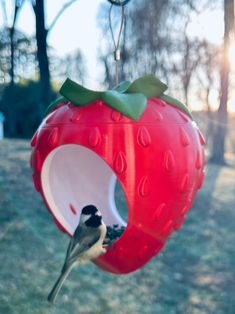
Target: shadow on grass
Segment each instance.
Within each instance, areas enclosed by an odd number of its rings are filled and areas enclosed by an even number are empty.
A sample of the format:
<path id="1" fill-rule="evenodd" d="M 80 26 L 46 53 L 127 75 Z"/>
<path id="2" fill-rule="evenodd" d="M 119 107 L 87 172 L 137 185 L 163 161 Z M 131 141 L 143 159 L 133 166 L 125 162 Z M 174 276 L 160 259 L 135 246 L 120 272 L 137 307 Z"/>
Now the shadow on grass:
<path id="1" fill-rule="evenodd" d="M 209 164 L 203 188 L 199 193 L 193 206 L 188 215 L 188 219 L 180 232 L 176 234 L 166 247 L 169 251 L 163 261 L 165 263 L 176 272 L 176 279 L 179 283 L 178 289 L 183 290 L 179 294 L 179 298 L 175 307 L 179 313 L 233 313 L 235 306 L 235 302 L 231 291 L 234 291 L 234 271 L 233 267 L 235 260 L 235 256 L 233 246 L 235 239 L 235 219 L 234 212 L 230 209 L 234 208 L 235 200 L 231 195 L 235 195 L 235 185 L 230 186 L 230 199 L 226 196 L 223 187 L 226 188 L 223 181 L 226 181 L 226 176 L 232 169 L 228 167 L 219 167 Z M 170 285 L 168 281 L 166 291 Z M 234 168 L 232 174 L 235 175 Z M 235 177 L 232 178 L 233 184 Z"/>

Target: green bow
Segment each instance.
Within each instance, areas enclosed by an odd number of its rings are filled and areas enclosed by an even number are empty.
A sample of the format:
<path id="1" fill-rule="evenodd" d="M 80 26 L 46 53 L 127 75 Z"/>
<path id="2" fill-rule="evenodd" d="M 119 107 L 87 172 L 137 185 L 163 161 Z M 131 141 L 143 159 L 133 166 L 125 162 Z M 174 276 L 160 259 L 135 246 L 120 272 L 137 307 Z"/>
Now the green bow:
<path id="1" fill-rule="evenodd" d="M 106 103 L 113 108 L 127 116 L 135 120 L 138 120 L 144 111 L 147 104 L 147 98 L 156 97 L 160 98 L 168 103 L 181 109 L 192 119 L 192 115 L 188 109 L 184 104 L 170 96 L 164 94 L 164 93 L 168 87 L 153 75 L 146 75 L 136 80 L 132 83 L 128 81 L 121 82 L 119 85 L 112 89 L 107 91 L 96 91 L 90 90 L 82 86 L 67 78 L 60 90 L 61 97 L 50 104 L 46 111 L 46 115 L 58 104 L 63 101 L 69 100 L 76 106 L 82 106 L 92 102 L 98 99 L 102 99 Z"/>

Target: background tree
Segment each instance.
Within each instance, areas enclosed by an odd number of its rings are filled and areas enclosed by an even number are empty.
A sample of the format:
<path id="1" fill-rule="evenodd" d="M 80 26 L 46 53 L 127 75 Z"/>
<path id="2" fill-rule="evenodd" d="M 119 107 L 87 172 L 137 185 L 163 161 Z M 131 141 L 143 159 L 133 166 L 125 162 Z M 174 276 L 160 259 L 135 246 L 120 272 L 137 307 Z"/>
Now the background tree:
<path id="1" fill-rule="evenodd" d="M 40 102 L 39 107 L 40 116 L 43 117 L 45 109 L 52 99 L 52 94 L 50 74 L 48 53 L 47 40 L 49 32 L 51 31 L 61 15 L 65 10 L 77 0 L 71 0 L 64 4 L 60 10 L 56 13 L 55 17 L 50 26 L 46 27 L 45 16 L 45 0 L 32 0 L 32 4 L 35 15 L 36 23 L 36 32 L 37 52 L 37 56 L 39 67 L 39 79 L 41 90 L 41 98 Z"/>
<path id="2" fill-rule="evenodd" d="M 24 0 L 17 0 L 13 2 L 13 9 L 12 14 L 6 11 L 6 2 L 1 0 L 1 6 L 4 13 L 4 27 L 0 32 L 0 109 L 6 117 L 5 130 L 7 136 L 14 137 L 31 137 L 36 128 L 44 115 L 45 110 L 55 93 L 52 89 L 51 84 L 51 75 L 55 76 L 57 72 L 60 76 L 60 81 L 66 75 L 76 77 L 75 72 L 85 75 L 84 59 L 79 50 L 69 56 L 62 58 L 58 58 L 51 54 L 47 44 L 48 35 L 62 14 L 75 0 L 67 1 L 55 15 L 54 20 L 47 28 L 45 20 L 44 1 L 31 1 L 34 9 L 36 21 L 36 38 L 27 36 L 21 32 L 17 30 L 17 19 L 22 8 L 23 11 Z M 54 69 L 50 69 L 50 57 L 53 65 L 55 58 L 59 72 Z M 33 82 L 29 80 L 35 79 L 37 68 L 39 69 L 39 82 Z M 8 23 L 11 14 L 13 17 L 13 21 Z M 25 120 L 26 116 L 28 121 L 26 126 Z"/>
<path id="3" fill-rule="evenodd" d="M 74 52 L 66 54 L 65 56 L 61 57 L 56 57 L 53 53 L 53 51 L 51 52 L 50 61 L 51 66 L 50 69 L 54 82 L 61 84 L 64 80 L 67 76 L 68 77 L 74 80 L 78 80 L 79 82 L 83 83 L 85 79 L 87 71 L 86 64 L 86 60 L 80 49 L 76 49 Z"/>
<path id="4" fill-rule="evenodd" d="M 15 50 L 14 43 L 15 27 L 19 12 L 20 9 L 24 1 L 25 0 L 16 0 L 14 6 L 14 10 L 12 26 L 9 28 L 10 38 L 10 46 L 11 56 L 11 60 L 10 65 L 11 63 L 10 72 L 10 77 L 11 81 L 10 82 L 12 86 L 14 83 L 14 74 L 15 76 L 14 67 L 14 60 L 15 62 L 14 54 Z"/>
<path id="5" fill-rule="evenodd" d="M 122 54 L 121 66 L 122 70 L 122 79 L 126 78 L 131 79 L 145 73 L 156 73 L 157 69 L 162 72 L 166 73 L 165 68 L 166 64 L 165 59 L 167 55 L 166 53 L 170 48 L 170 39 L 163 35 L 167 27 L 164 21 L 168 13 L 169 5 L 169 0 L 165 1 L 162 0 L 158 1 L 140 1 L 138 0 L 134 2 L 131 1 L 126 8 L 128 21 L 125 24 L 122 39 L 123 46 L 121 50 Z M 108 3 L 106 3 L 101 6 L 99 13 L 99 22 L 103 35 L 107 40 L 103 42 L 100 51 L 100 59 L 104 64 L 106 72 L 106 83 L 112 83 L 109 85 L 114 85 L 114 69 L 113 52 L 114 48 L 111 39 L 111 35 L 107 36 L 108 22 Z M 115 7 L 113 9 L 114 12 L 112 16 L 113 27 L 116 31 L 119 26 L 120 22 L 120 9 Z M 146 34 L 148 34 L 147 39 Z"/>
<path id="6" fill-rule="evenodd" d="M 35 15 L 36 23 L 36 32 L 37 52 L 37 56 L 39 67 L 39 79 L 41 91 L 41 95 L 39 105 L 39 113 L 42 118 L 45 110 L 46 104 L 50 103 L 52 98 L 50 78 L 49 63 L 47 48 L 47 31 L 45 23 L 45 19 L 44 0 L 35 0 L 35 2 L 32 2 Z"/>
<path id="7" fill-rule="evenodd" d="M 7 117 L 5 125 L 5 130 L 7 135 L 12 137 L 21 136 L 27 136 L 27 133 L 19 133 L 19 128 L 16 126 L 20 124 L 20 118 L 23 118 L 21 122 L 22 126 L 26 122 L 21 113 L 23 106 L 30 112 L 31 108 L 27 108 L 28 104 L 28 101 L 26 89 L 26 84 L 27 78 L 30 78 L 35 71 L 35 65 L 36 59 L 35 55 L 36 49 L 34 40 L 28 37 L 23 33 L 17 30 L 14 30 L 14 38 L 13 42 L 14 52 L 14 57 L 13 62 L 14 66 L 14 70 L 12 73 L 12 42 L 9 34 L 10 32 L 9 27 L 4 29 L 0 30 L 0 79 L 3 89 L 0 99 L 0 109 L 4 114 Z M 25 93 L 19 93 L 20 85 L 24 85 Z M 35 111 L 35 104 L 32 102 L 33 110 Z M 19 98 L 19 94 L 23 97 L 25 98 Z M 39 118 L 35 121 L 39 123 Z M 27 125 L 32 125 L 30 121 Z M 22 127 L 22 131 L 27 129 Z M 34 100 L 37 100 L 36 94 Z"/>
<path id="8" fill-rule="evenodd" d="M 10 77 L 10 84 L 13 85 L 15 77 L 14 78 L 15 72 L 15 57 L 14 59 L 15 46 L 14 39 L 16 22 L 18 17 L 18 14 L 22 5 L 24 1 L 25 0 L 15 0 L 13 7 L 13 19 L 11 23 L 10 21 L 11 26 L 9 28 L 8 23 L 8 18 L 6 8 L 6 3 L 4 0 L 2 1 L 1 2 L 1 8 L 2 8 L 4 24 L 4 28 L 9 30 L 9 32 L 5 34 L 7 34 L 9 35 L 10 47 L 10 69 L 9 73 Z"/>
<path id="9" fill-rule="evenodd" d="M 2 84 L 17 83 L 30 77 L 35 73 L 37 65 L 36 58 L 36 47 L 34 38 L 28 36 L 22 32 L 15 29 L 14 34 L 13 46 L 14 50 L 14 56 L 13 63 L 12 61 L 12 54 L 11 50 L 12 44 L 10 36 L 10 28 L 4 28 L 0 30 L 0 81 Z M 14 68 L 13 72 L 12 70 L 12 63 Z M 12 71 L 14 75 L 12 76 Z"/>
<path id="10" fill-rule="evenodd" d="M 178 34 L 177 37 L 178 39 L 175 44 L 175 50 L 174 55 L 176 51 L 178 56 L 172 56 L 174 61 L 173 62 L 173 68 L 169 73 L 174 73 L 178 80 L 180 80 L 183 92 L 184 102 L 186 106 L 190 105 L 188 100 L 189 96 L 189 91 L 192 80 L 201 61 L 200 51 L 202 47 L 202 42 L 197 38 L 191 38 L 188 34 L 188 26 L 190 22 L 190 18 L 186 16 L 184 26 L 180 36 Z"/>
<path id="11" fill-rule="evenodd" d="M 180 77 L 182 86 L 184 93 L 183 97 L 187 100 L 189 87 L 192 77 L 199 62 L 198 50 L 200 46 L 200 40 L 188 37 L 187 28 L 191 17 L 191 13 L 197 11 L 193 0 L 189 1 L 181 0 L 175 1 L 171 0 L 163 1 L 165 0 L 155 1 L 154 0 L 144 1 L 138 0 L 127 5 L 127 21 L 124 28 L 123 35 L 123 41 L 121 67 L 122 79 L 132 79 L 147 73 L 153 73 L 168 83 L 172 89 L 174 87 L 169 77 L 176 76 Z M 108 39 L 103 41 L 100 51 L 100 59 L 104 65 L 106 76 L 106 82 L 113 84 L 114 79 L 113 52 L 111 36 L 107 36 L 108 22 L 108 6 L 107 3 L 101 6 L 98 17 L 99 19 L 99 25 L 103 34 L 103 37 Z M 120 17 L 117 13 L 113 15 L 114 28 L 118 28 Z M 204 1 L 200 1 L 200 8 L 205 5 Z"/>
<path id="12" fill-rule="evenodd" d="M 217 119 L 218 123 L 214 134 L 212 152 L 211 161 L 216 163 L 223 164 L 225 163 L 224 152 L 225 154 L 225 142 L 227 130 L 228 114 L 227 108 L 229 87 L 229 83 L 230 65 L 228 55 L 228 53 L 232 38 L 234 41 L 234 0 L 224 0 L 224 40 L 222 57 L 221 64 L 221 70 L 220 79 L 221 83 L 220 92 L 220 103 L 217 115 Z"/>
<path id="13" fill-rule="evenodd" d="M 212 44 L 202 36 L 190 34 L 189 28 L 193 17 L 199 17 L 209 10 L 220 10 L 222 1 L 216 1 L 212 2 L 207 0 L 194 1 L 178 0 L 156 1 L 152 0 L 146 1 L 137 0 L 128 4 L 127 21 L 123 35 L 124 49 L 124 57 L 122 61 L 122 68 L 123 78 L 132 79 L 147 73 L 153 73 L 168 84 L 170 92 L 188 105 L 189 99 L 195 99 L 203 105 L 203 109 L 207 112 L 204 116 L 205 128 L 210 139 L 211 160 L 218 163 L 224 163 L 224 156 L 226 140 L 226 134 L 228 115 L 227 106 L 229 87 L 229 79 L 230 67 L 228 57 L 229 45 L 234 38 L 234 0 L 223 0 L 224 6 L 224 35 L 223 54 L 221 48 Z M 100 50 L 100 58 L 104 65 L 107 84 L 114 85 L 114 72 L 112 43 L 107 35 L 107 15 L 104 19 L 104 12 L 109 10 L 104 4 L 100 9 L 99 20 L 103 38 L 107 38 Z M 211 91 L 217 91 L 220 96 L 216 122 L 214 113 L 215 103 L 211 107 L 210 100 Z M 217 81 L 220 73 L 220 87 Z M 202 115 L 196 114 L 201 120 Z M 221 61 L 218 60 L 221 55 Z"/>
<path id="14" fill-rule="evenodd" d="M 216 128 L 217 124 L 214 118 L 215 114 L 210 98 L 211 94 L 219 91 L 219 62 L 221 55 L 221 51 L 220 47 L 214 44 L 209 43 L 207 40 L 203 40 L 200 52 L 200 63 L 197 71 L 198 93 L 198 97 L 205 106 L 205 111 L 200 116 L 200 124 L 204 125 L 204 132 L 207 142 L 207 148 L 211 151 L 212 144 L 214 132 Z"/>

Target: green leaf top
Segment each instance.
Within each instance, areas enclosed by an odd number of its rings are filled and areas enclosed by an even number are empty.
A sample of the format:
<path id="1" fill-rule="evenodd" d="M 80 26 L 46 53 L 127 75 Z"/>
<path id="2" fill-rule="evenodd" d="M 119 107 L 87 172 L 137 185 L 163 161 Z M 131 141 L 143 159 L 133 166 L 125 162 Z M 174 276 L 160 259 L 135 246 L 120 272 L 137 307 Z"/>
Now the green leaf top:
<path id="1" fill-rule="evenodd" d="M 131 84 L 131 82 L 129 81 L 124 81 L 122 82 L 114 88 L 112 89 L 115 90 L 120 93 L 125 93 L 127 89 L 128 89 Z"/>
<path id="2" fill-rule="evenodd" d="M 168 103 L 181 109 L 193 120 L 193 117 L 189 109 L 188 108 L 188 107 L 178 100 L 168 95 L 163 94 L 163 95 L 160 96 L 160 98 Z"/>
<path id="3" fill-rule="evenodd" d="M 171 105 L 176 106 L 183 110 L 191 119 L 193 117 L 187 107 L 179 101 L 174 98 L 164 94 L 164 93 L 168 87 L 153 75 L 147 75 L 136 80 L 132 83 L 128 81 L 121 82 L 120 84 L 111 90 L 105 91 L 93 91 L 82 86 L 67 78 L 60 90 L 61 97 L 52 103 L 47 109 L 46 114 L 48 114 L 60 101 L 68 100 L 77 106 L 82 106 L 90 103 L 98 99 L 101 99 L 110 106 L 118 111 L 135 120 L 138 120 L 144 111 L 147 104 L 147 98 L 158 97 L 162 99 Z"/>
<path id="4" fill-rule="evenodd" d="M 51 103 L 50 104 L 47 108 L 45 114 L 46 115 L 47 115 L 60 103 L 67 100 L 66 99 L 66 98 L 62 96 L 56 99 Z"/>
<path id="5" fill-rule="evenodd" d="M 60 90 L 60 94 L 62 95 L 69 100 L 74 104 L 80 106 L 87 104 L 96 100 L 97 99 L 102 98 L 102 96 L 103 92 L 95 91 L 86 88 L 76 83 L 68 78 L 67 78 Z"/>
<path id="6" fill-rule="evenodd" d="M 121 112 L 127 116 L 134 119 L 134 120 L 138 120 L 141 115 L 144 111 L 145 108 L 147 104 L 147 99 L 143 94 L 139 93 L 132 94 L 124 93 L 122 94 L 114 90 L 111 90 L 104 93 L 103 98 L 104 102 L 110 104 L 112 107 Z"/>
<path id="7" fill-rule="evenodd" d="M 167 89 L 167 85 L 166 85 L 153 75 L 147 75 L 136 80 L 132 83 L 126 91 L 128 93 L 142 93 L 148 98 L 153 97 L 157 97 L 163 94 L 166 89 Z"/>

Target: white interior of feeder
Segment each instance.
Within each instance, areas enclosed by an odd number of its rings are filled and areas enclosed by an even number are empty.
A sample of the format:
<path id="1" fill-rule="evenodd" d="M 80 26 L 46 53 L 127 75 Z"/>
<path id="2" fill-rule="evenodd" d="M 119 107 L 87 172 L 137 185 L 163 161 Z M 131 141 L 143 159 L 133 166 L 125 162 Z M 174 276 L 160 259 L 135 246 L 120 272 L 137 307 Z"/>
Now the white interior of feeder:
<path id="1" fill-rule="evenodd" d="M 81 209 L 85 206 L 91 204 L 95 205 L 101 212 L 106 225 L 118 224 L 122 226 L 127 224 L 121 217 L 116 207 L 115 200 L 115 187 L 117 178 L 111 168 L 106 164 L 104 160 L 91 150 L 80 145 L 68 144 L 59 147 L 53 150 L 47 157 L 43 165 L 42 172 L 42 187 L 45 198 L 53 214 L 63 227 L 72 235 L 78 225 Z"/>

